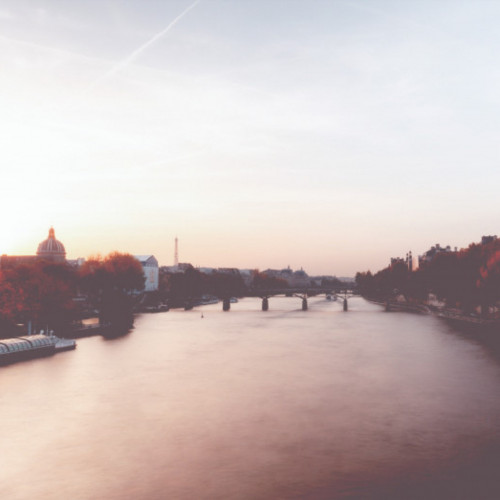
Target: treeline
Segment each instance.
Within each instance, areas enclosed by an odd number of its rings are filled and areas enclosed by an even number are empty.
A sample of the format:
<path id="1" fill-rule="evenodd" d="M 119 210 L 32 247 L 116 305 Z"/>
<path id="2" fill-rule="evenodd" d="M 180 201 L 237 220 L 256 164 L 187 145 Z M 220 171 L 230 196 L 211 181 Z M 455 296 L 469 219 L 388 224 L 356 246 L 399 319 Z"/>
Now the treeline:
<path id="1" fill-rule="evenodd" d="M 133 324 L 133 298 L 130 291 L 144 289 L 144 276 L 141 264 L 132 255 L 115 252 L 104 258 L 93 257 L 86 261 L 82 267 L 76 269 L 65 263 L 57 263 L 39 260 L 32 263 L 3 267 L 0 271 L 0 336 L 7 337 L 19 334 L 19 325 L 30 325 L 31 331 L 52 330 L 56 335 L 65 333 L 75 319 L 80 319 L 87 309 L 99 311 L 100 321 L 110 325 L 113 332 L 124 331 Z"/>
<path id="2" fill-rule="evenodd" d="M 215 270 L 208 274 L 200 271 L 190 266 L 185 271 L 174 273 L 160 271 L 158 296 L 160 301 L 167 302 L 170 307 L 183 307 L 192 305 L 205 296 L 213 296 L 221 299 L 235 297 L 241 297 L 247 294 L 249 287 L 256 289 L 287 288 L 288 284 L 285 280 L 269 276 L 256 270 L 253 271 L 249 283 L 245 283 L 239 272 L 223 272 Z M 149 300 L 153 300 L 153 295 Z"/>
<path id="3" fill-rule="evenodd" d="M 74 323 L 85 317 L 98 316 L 101 324 L 110 325 L 110 332 L 126 332 L 133 324 L 134 311 L 148 305 L 156 306 L 164 302 L 171 308 L 193 306 L 211 296 L 221 299 L 240 297 L 263 290 L 284 289 L 289 287 L 286 280 L 255 270 L 244 280 L 239 271 L 233 270 L 203 273 L 191 266 L 181 272 L 172 273 L 160 268 L 158 291 L 142 294 L 145 281 L 142 265 L 132 255 L 115 252 L 105 257 L 90 257 L 79 269 L 64 263 L 35 260 L 31 263 L 3 265 L 0 271 L 0 337 L 4 338 L 23 334 L 28 329 L 32 332 L 48 331 L 64 336 Z M 335 278 L 322 281 L 321 286 L 338 286 L 342 283 Z"/>
<path id="4" fill-rule="evenodd" d="M 240 272 L 236 270 L 220 271 L 214 270 L 210 273 L 202 273 L 190 265 L 185 271 L 173 273 L 160 268 L 159 289 L 158 293 L 149 295 L 149 301 L 165 302 L 171 307 L 183 307 L 195 304 L 203 297 L 212 296 L 220 299 L 246 296 L 253 293 L 258 294 L 259 290 L 283 290 L 291 287 L 285 279 L 267 274 L 254 269 L 248 277 L 244 280 Z M 336 288 L 344 284 L 336 278 L 322 279 L 320 286 Z M 305 286 L 311 290 L 315 287 L 313 280 Z"/>
<path id="5" fill-rule="evenodd" d="M 438 252 L 431 261 L 422 263 L 416 271 L 410 272 L 405 263 L 400 261 L 393 264 L 372 275 L 370 271 L 356 273 L 356 282 L 361 293 L 366 296 L 381 300 L 389 300 L 397 295 L 403 295 L 406 299 L 425 302 L 429 299 L 429 294 L 433 294 L 438 300 L 445 302 L 448 307 L 455 307 L 467 312 L 472 312 L 481 306 L 483 313 L 500 301 L 500 240 L 496 239 L 484 244 L 471 244 L 468 248 L 455 252 Z"/>

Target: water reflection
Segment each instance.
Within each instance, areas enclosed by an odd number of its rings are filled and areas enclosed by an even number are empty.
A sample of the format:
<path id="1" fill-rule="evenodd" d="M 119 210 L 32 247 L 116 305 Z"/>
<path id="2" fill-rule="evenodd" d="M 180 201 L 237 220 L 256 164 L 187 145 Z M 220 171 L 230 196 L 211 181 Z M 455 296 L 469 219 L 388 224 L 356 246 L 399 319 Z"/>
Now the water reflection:
<path id="1" fill-rule="evenodd" d="M 259 299 L 244 299 L 224 313 L 220 304 L 192 310 L 139 316 L 132 334 L 106 342 L 99 337 L 80 339 L 77 350 L 46 359 L 2 368 L 0 372 L 0 399 L 3 428 L 0 497 L 9 499 L 102 498 L 186 499 L 355 498 L 495 498 L 499 490 L 494 473 L 499 461 L 500 367 L 483 346 L 453 333 L 447 325 L 431 317 L 399 313 L 384 313 L 378 306 L 353 298 L 345 314 L 341 305 L 318 298 L 309 300 L 310 310 L 303 313 L 299 299 L 271 298 L 269 311 L 262 313 Z"/>

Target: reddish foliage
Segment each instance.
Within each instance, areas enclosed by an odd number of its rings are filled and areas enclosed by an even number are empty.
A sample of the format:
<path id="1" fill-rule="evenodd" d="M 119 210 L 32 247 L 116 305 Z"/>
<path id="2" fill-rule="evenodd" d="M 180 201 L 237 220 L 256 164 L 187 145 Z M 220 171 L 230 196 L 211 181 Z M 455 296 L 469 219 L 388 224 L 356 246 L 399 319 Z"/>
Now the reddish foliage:
<path id="1" fill-rule="evenodd" d="M 56 264 L 39 261 L 32 265 L 23 265 L 4 269 L 0 276 L 0 315 L 11 323 L 31 321 L 40 328 L 44 328 L 48 325 L 55 330 L 62 327 L 71 319 L 74 308 L 73 298 L 76 290 L 76 278 L 71 268 L 63 264 Z"/>
<path id="2" fill-rule="evenodd" d="M 356 280 L 362 292 L 368 295 L 374 295 L 389 297 L 396 289 L 410 297 L 424 299 L 431 292 L 441 299 L 445 300 L 449 305 L 458 306 L 464 309 L 471 309 L 478 305 L 487 306 L 500 301 L 500 240 L 497 239 L 485 244 L 472 244 L 458 252 L 443 252 L 436 255 L 433 260 L 424 264 L 415 272 L 407 272 L 404 263 L 397 263 L 378 272 L 373 276 L 369 273 L 357 273 Z"/>

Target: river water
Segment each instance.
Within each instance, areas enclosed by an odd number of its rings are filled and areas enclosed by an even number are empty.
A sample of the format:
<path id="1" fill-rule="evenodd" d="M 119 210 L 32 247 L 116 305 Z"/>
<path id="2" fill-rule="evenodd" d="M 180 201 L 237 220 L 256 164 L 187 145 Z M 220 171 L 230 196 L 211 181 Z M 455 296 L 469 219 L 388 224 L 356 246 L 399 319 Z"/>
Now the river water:
<path id="1" fill-rule="evenodd" d="M 270 298 L 270 310 L 262 313 L 260 299 L 245 298 L 224 313 L 220 304 L 137 317 L 134 331 L 114 341 L 95 337 L 79 339 L 77 350 L 0 368 L 0 499 L 14 499 L 344 499 L 482 499 L 500 499 L 500 357 L 473 337 L 461 334 L 437 318 L 405 313 L 388 313 L 358 297 L 350 299 L 349 312 L 343 312 L 341 303 L 310 297 L 308 311 L 302 312 L 300 298 Z"/>

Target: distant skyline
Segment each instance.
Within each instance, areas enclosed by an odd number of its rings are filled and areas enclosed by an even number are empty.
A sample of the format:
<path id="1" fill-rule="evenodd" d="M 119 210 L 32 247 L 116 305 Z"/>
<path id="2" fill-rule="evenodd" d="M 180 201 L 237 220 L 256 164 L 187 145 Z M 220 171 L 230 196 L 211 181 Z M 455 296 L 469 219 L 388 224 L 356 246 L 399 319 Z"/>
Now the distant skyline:
<path id="1" fill-rule="evenodd" d="M 252 268 L 303 268 L 310 274 L 352 276 L 357 271 L 382 269 L 394 256 L 419 255 L 436 243 L 462 248 L 488 234 L 500 234 L 499 170 L 500 36 L 496 24 L 500 14 L 500 3 L 484 1 L 257 1 L 109 1 L 5 0 L 0 7 L 0 158 L 3 176 L 0 185 L 0 254 L 33 254 L 52 225 L 71 259 L 116 251 L 155 255 L 162 266 L 173 264 L 175 236 L 179 237 L 179 260 L 198 266 Z"/>
<path id="2" fill-rule="evenodd" d="M 339 273 L 313 272 L 303 267 L 305 266 L 294 267 L 289 264 L 280 264 L 279 262 L 275 265 L 251 266 L 253 265 L 243 266 L 233 266 L 223 262 L 211 265 L 206 264 L 195 263 L 189 260 L 184 260 L 180 258 L 178 264 L 176 261 L 176 250 L 172 251 L 173 261 L 160 261 L 159 266 L 174 266 L 179 264 L 187 263 L 192 265 L 196 268 L 217 268 L 234 267 L 240 269 L 258 269 L 261 271 L 268 269 L 282 269 L 291 268 L 293 271 L 302 270 L 306 271 L 309 275 L 334 275 L 338 277 L 353 277 L 357 271 L 365 271 L 369 268 L 360 268 L 353 272 L 343 274 Z M 95 251 L 85 256 L 68 253 L 67 258 L 71 259 L 95 257 L 99 255 L 103 257 L 108 253 L 115 251 L 123 252 L 123 250 L 117 249 L 105 252 Z M 417 254 L 412 252 L 413 255 L 415 270 L 418 266 L 418 258 L 432 247 L 440 243 L 428 246 L 425 250 Z M 23 252 L 14 252 L 9 255 L 34 255 L 36 252 L 32 249 L 28 249 Z M 375 272 L 390 264 L 391 257 L 385 262 L 379 268 L 369 270 Z M 151 253 L 141 254 L 136 252 L 127 252 L 133 255 L 150 255 Z M 402 258 L 406 258 L 408 252 L 395 256 Z M 481 238 L 468 243 L 480 243 Z M 159 254 L 152 253 L 156 258 Z M 461 249 L 456 246 L 451 249 Z M 35 244 L 35 251 L 39 243 Z M 452 245 L 440 245 L 444 247 Z M 468 247 L 468 244 L 463 247 L 464 248 Z"/>

